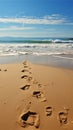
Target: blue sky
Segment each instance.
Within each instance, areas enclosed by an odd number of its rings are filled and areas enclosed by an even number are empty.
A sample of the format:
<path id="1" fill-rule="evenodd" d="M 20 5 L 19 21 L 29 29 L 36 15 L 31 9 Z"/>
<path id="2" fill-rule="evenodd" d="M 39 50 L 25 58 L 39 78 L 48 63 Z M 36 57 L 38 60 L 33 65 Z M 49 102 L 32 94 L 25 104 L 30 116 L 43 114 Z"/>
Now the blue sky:
<path id="1" fill-rule="evenodd" d="M 0 37 L 4 36 L 21 37 L 73 37 L 73 4 L 73 0 L 0 0 Z"/>

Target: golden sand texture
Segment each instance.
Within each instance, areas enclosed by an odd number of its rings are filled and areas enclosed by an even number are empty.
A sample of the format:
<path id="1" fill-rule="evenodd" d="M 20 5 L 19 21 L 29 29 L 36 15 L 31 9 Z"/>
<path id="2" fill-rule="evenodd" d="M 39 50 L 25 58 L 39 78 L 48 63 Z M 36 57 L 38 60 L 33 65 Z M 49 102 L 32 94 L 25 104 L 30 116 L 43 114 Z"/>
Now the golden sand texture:
<path id="1" fill-rule="evenodd" d="M 41 65 L 33 64 L 27 61 L 26 61 L 22 63 L 10 64 L 6 64 L 0 65 L 0 130 L 37 130 L 35 129 L 42 130 L 73 130 L 73 70 L 52 67 Z"/>

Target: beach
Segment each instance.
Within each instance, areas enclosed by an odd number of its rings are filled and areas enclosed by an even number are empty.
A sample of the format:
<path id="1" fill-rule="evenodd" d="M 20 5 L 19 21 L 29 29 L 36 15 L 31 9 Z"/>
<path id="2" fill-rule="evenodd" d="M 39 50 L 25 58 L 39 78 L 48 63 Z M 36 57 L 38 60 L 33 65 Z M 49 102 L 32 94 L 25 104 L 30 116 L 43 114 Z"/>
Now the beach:
<path id="1" fill-rule="evenodd" d="M 37 130 L 35 129 L 42 130 L 50 130 L 48 129 L 55 130 L 72 130 L 73 128 L 73 69 L 69 69 L 51 66 L 46 65 L 32 64 L 34 63 L 27 61 L 23 61 L 25 62 L 16 63 L 4 64 L 0 64 L 0 129 L 3 130 Z"/>
<path id="2" fill-rule="evenodd" d="M 73 130 L 73 12 L 73 0 L 33 0 L 1 0 L 0 3 L 0 130 Z"/>

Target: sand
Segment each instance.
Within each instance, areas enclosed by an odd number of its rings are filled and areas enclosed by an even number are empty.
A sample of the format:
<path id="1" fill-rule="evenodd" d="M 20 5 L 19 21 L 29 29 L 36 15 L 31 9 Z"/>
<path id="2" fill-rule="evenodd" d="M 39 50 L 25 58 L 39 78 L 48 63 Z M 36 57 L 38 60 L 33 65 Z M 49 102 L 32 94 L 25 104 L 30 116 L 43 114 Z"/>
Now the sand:
<path id="1" fill-rule="evenodd" d="M 27 61 L 27 62 L 12 64 L 1 64 L 0 67 L 0 130 L 37 130 L 35 129 L 42 130 L 73 130 L 73 70 L 71 70 L 60 68 L 47 66 L 41 65 L 33 64 Z"/>

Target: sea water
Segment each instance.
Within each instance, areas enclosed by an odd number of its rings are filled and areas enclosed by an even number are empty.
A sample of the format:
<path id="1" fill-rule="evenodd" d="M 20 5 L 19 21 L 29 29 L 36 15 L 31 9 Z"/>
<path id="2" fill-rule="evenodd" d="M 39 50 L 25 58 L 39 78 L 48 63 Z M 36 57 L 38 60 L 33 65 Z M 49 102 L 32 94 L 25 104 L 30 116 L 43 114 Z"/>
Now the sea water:
<path id="1" fill-rule="evenodd" d="M 50 64 L 58 64 L 58 65 L 63 63 L 66 67 L 67 65 L 70 66 L 70 64 L 72 69 L 73 65 L 73 38 L 3 38 L 5 39 L 0 39 L 0 63 L 4 63 L 19 62 L 25 60 L 29 60 L 35 63 Z"/>

